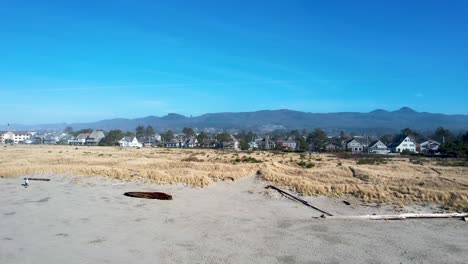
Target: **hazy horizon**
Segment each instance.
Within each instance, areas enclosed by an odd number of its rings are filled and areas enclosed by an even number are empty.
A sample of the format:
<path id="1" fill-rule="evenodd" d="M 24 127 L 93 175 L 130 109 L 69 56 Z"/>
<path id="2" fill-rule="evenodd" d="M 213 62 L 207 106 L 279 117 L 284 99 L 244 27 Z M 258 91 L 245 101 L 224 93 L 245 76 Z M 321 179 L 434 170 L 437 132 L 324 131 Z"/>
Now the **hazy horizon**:
<path id="1" fill-rule="evenodd" d="M 339 1 L 245 1 L 223 2 L 199 1 L 195 3 L 180 1 L 166 3 L 147 1 L 96 2 L 92 1 L 42 3 L 38 1 L 8 1 L 0 6 L 0 32 L 4 41 L 0 42 L 0 72 L 1 112 L 0 123 L 39 124 L 63 122 L 79 123 L 116 118 L 136 118 L 151 115 L 162 116 L 170 113 L 197 116 L 207 113 L 256 111 L 267 109 L 290 109 L 307 112 L 367 112 L 377 109 L 396 110 L 405 105 L 420 112 L 452 114 L 468 114 L 468 39 L 467 1 L 453 1 L 449 4 L 429 1 L 424 3 L 360 1 L 350 3 Z"/>

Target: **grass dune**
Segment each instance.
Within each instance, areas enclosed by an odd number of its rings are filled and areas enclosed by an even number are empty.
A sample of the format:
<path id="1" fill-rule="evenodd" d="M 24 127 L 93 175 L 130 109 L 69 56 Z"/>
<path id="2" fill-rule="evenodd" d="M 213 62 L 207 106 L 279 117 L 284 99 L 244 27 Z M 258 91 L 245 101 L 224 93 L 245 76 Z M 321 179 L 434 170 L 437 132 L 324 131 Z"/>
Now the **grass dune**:
<path id="1" fill-rule="evenodd" d="M 468 167 L 439 166 L 437 162 L 426 159 L 417 164 L 404 157 L 392 158 L 376 164 L 362 164 L 356 159 L 342 158 L 326 154 L 302 155 L 295 153 L 277 153 L 269 152 L 237 153 L 214 150 L 166 149 L 147 148 L 143 149 L 125 149 L 113 147 L 37 146 L 25 146 L 18 145 L 0 147 L 0 177 L 9 177 L 21 175 L 56 173 L 60 174 L 84 176 L 100 176 L 123 180 L 142 181 L 156 183 L 181 183 L 197 187 L 204 187 L 214 182 L 229 178 L 237 179 L 260 171 L 263 178 L 273 183 L 305 195 L 318 195 L 335 196 L 352 195 L 367 203 L 383 203 L 401 206 L 415 203 L 419 204 L 430 203 L 440 204 L 447 209 L 463 211 L 468 211 Z"/>

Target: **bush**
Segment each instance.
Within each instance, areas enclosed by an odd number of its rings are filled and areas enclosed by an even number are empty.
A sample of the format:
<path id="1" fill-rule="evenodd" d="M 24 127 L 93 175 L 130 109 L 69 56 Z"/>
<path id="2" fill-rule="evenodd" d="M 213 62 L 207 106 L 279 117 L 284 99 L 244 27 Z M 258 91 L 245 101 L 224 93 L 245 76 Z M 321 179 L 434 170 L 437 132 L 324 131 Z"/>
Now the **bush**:
<path id="1" fill-rule="evenodd" d="M 414 164 L 418 165 L 422 165 L 424 164 L 424 160 L 417 158 L 410 158 L 410 159 L 409 161 Z"/>
<path id="2" fill-rule="evenodd" d="M 299 166 L 303 168 L 312 168 L 316 165 L 315 164 L 311 162 L 299 161 L 300 162 L 295 163 Z"/>
<path id="3" fill-rule="evenodd" d="M 232 161 L 232 162 L 237 163 L 241 162 L 244 163 L 260 163 L 263 161 L 259 160 L 255 159 L 257 158 L 243 156 L 242 158 L 237 158 Z"/>
<path id="4" fill-rule="evenodd" d="M 183 162 L 202 162 L 204 161 L 195 156 L 190 156 L 181 160 Z"/>
<path id="5" fill-rule="evenodd" d="M 461 167 L 468 167 L 468 160 L 442 160 L 438 162 L 437 161 L 436 165 L 441 166 Z"/>
<path id="6" fill-rule="evenodd" d="M 371 158 L 364 158 L 357 160 L 357 164 L 360 165 L 375 165 L 384 164 L 387 162 L 384 159 L 380 158 L 373 157 Z"/>

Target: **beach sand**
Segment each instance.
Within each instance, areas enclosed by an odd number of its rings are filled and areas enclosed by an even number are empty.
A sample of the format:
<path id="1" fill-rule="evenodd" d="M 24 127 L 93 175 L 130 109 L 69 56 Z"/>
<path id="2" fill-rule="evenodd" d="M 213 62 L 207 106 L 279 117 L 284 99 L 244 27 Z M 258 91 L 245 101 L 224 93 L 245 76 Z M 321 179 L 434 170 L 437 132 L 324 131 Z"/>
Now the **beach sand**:
<path id="1" fill-rule="evenodd" d="M 214 183 L 203 189 L 179 185 L 156 185 L 134 182 L 125 182 L 94 177 L 69 177 L 49 174 L 50 182 L 30 181 L 29 188 L 21 187 L 22 177 L 0 178 L 0 263 L 178 263 L 465 263 L 468 258 L 468 224 L 458 219 L 420 219 L 400 221 L 338 220 L 317 218 L 321 213 L 264 188 L 268 183 L 251 176 L 237 180 Z M 304 197 L 313 205 L 337 215 L 357 215 L 377 213 L 395 213 L 391 207 L 365 207 L 351 199 L 351 205 L 346 205 L 339 199 L 320 197 Z M 126 197 L 122 194 L 129 191 L 161 191 L 173 195 L 174 199 L 169 201 L 151 200 Z M 404 208 L 405 212 L 433 210 L 428 207 L 416 208 Z"/>

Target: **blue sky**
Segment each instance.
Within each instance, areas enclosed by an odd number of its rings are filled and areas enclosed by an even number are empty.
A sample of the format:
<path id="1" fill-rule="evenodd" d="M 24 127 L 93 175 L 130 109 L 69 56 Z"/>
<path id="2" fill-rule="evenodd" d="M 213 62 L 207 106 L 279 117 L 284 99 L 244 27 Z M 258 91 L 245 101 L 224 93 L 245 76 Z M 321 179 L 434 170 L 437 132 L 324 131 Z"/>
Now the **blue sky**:
<path id="1" fill-rule="evenodd" d="M 406 105 L 420 111 L 468 114 L 468 1 L 169 1 L 31 1 L 7 0 L 0 2 L 0 123 L 84 122 L 117 117 L 133 118 L 175 112 L 189 116 L 212 112 L 232 112 L 268 109 L 290 109 L 313 112 L 359 111 L 366 112 L 379 108 L 394 110 Z"/>

